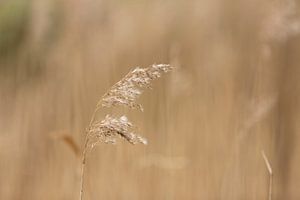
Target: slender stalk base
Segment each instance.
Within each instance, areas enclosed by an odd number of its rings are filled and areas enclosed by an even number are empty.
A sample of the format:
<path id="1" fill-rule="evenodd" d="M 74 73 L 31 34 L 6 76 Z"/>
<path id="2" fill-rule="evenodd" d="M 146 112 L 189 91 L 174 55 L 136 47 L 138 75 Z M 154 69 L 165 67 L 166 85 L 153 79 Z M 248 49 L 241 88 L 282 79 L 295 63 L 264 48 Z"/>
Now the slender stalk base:
<path id="1" fill-rule="evenodd" d="M 81 168 L 80 183 L 80 195 L 79 200 L 83 200 L 84 188 L 83 190 L 84 184 L 85 171 L 86 159 L 87 149 L 88 143 L 89 141 L 88 136 L 87 134 L 85 141 L 85 143 L 82 157 Z"/>
<path id="2" fill-rule="evenodd" d="M 91 118 L 89 125 L 89 127 L 86 132 L 84 147 L 82 155 L 81 169 L 80 182 L 80 191 L 79 200 L 83 200 L 84 190 L 84 181 L 85 173 L 86 157 L 88 149 L 89 139 L 89 131 L 88 131 L 92 125 L 95 120 L 96 114 L 100 108 L 101 107 L 97 107 L 94 111 Z"/>

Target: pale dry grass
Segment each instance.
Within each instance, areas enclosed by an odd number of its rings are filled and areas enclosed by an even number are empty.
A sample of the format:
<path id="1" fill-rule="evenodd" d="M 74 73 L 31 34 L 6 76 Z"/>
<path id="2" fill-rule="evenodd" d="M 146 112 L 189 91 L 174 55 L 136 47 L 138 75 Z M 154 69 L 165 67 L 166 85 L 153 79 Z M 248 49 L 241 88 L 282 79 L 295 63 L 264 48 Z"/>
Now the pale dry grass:
<path id="1" fill-rule="evenodd" d="M 89 151 L 93 149 L 100 142 L 111 143 L 115 144 L 118 137 L 123 138 L 131 144 L 141 143 L 145 145 L 147 144 L 147 140 L 133 132 L 133 124 L 129 121 L 125 115 L 118 118 L 107 115 L 103 120 L 99 121 L 96 117 L 101 107 L 110 107 L 122 105 L 134 109 L 138 108 L 139 110 L 143 111 L 142 105 L 136 103 L 137 99 L 142 93 L 142 88 L 150 88 L 152 82 L 163 74 L 172 70 L 171 66 L 167 64 L 154 64 L 147 68 L 142 68 L 138 67 L 129 72 L 125 77 L 111 87 L 102 97 L 98 103 L 96 108 L 92 116 L 86 133 L 84 147 L 82 155 L 80 186 L 80 195 L 79 199 L 83 200 L 85 167 L 87 155 Z"/>

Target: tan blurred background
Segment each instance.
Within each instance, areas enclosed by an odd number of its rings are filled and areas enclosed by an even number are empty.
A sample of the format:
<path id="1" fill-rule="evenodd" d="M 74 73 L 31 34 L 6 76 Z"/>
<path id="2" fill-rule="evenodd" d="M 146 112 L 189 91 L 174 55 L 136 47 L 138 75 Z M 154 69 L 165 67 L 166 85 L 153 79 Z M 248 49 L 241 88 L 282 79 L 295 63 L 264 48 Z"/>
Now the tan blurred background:
<path id="1" fill-rule="evenodd" d="M 84 132 L 97 101 L 106 90 L 135 66 L 146 67 L 154 63 L 170 63 L 177 69 L 153 84 L 153 90 L 147 91 L 140 100 L 146 111 L 142 113 L 121 108 L 137 126 L 142 135 L 148 139 L 149 146 L 138 145 L 134 146 L 120 140 L 117 145 L 100 144 L 88 157 L 85 191 L 85 200 L 184 200 L 267 200 L 269 175 L 261 153 L 264 149 L 274 171 L 273 200 L 300 200 L 300 155 L 300 35 L 300 6 L 297 1 L 289 0 L 164 0 L 0 0 L 0 200 L 73 200 L 79 198 L 79 173 L 80 163 L 76 146 L 83 146 Z M 103 109 L 103 115 L 110 111 Z"/>

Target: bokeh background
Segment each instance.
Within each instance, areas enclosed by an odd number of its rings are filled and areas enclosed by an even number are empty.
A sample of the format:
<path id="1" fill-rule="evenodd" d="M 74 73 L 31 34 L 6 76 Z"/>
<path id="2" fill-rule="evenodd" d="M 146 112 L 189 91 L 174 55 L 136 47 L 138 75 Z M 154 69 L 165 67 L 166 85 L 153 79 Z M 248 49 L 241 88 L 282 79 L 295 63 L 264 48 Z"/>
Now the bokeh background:
<path id="1" fill-rule="evenodd" d="M 143 113 L 125 109 L 102 110 L 99 119 L 109 112 L 124 113 L 136 124 L 140 133 L 148 139 L 150 144 L 133 146 L 121 140 L 116 145 L 100 144 L 88 157 L 85 184 L 85 199 L 128 200 L 264 200 L 268 198 L 269 173 L 261 154 L 264 150 L 274 172 L 272 200 L 300 200 L 300 155 L 300 35 L 300 6 L 298 1 L 288 0 L 150 0 L 0 0 L 0 200 L 73 200 L 79 197 L 80 148 L 83 144 L 85 130 L 98 100 L 107 89 L 135 66 L 146 67 L 154 63 L 169 63 L 177 68 L 153 84 L 153 90 L 146 91 L 139 101 L 146 108 Z"/>

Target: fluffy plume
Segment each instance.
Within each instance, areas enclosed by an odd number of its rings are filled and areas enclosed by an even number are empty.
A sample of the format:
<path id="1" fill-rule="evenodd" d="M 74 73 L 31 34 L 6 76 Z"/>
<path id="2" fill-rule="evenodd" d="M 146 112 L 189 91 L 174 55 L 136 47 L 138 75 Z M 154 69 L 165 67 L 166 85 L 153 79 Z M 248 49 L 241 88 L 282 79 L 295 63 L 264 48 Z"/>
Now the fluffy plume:
<path id="1" fill-rule="evenodd" d="M 95 119 L 95 114 L 99 108 L 104 107 L 111 107 L 121 105 L 129 107 L 129 108 L 143 110 L 142 106 L 136 102 L 137 98 L 142 94 L 144 88 L 150 88 L 152 81 L 158 78 L 163 74 L 171 70 L 173 68 L 169 65 L 165 64 L 160 64 L 156 65 L 153 65 L 147 68 L 142 68 L 138 67 L 131 71 L 122 79 L 110 88 L 110 90 L 106 93 L 103 96 L 98 103 L 97 107 L 91 121 L 87 136 L 89 141 L 87 146 L 92 148 L 100 142 L 111 143 L 116 143 L 116 138 L 122 138 L 133 144 L 141 143 L 147 145 L 147 140 L 133 132 L 134 127 L 132 123 L 128 120 L 126 116 L 118 117 L 113 117 L 108 115 L 101 121 Z"/>
<path id="2" fill-rule="evenodd" d="M 138 67 L 131 71 L 122 79 L 114 85 L 112 87 L 102 98 L 99 102 L 97 106 L 100 107 L 100 106 L 107 107 L 122 105 L 143 111 L 143 107 L 140 104 L 136 103 L 136 99 L 142 94 L 144 88 L 149 88 L 152 81 L 160 77 L 164 73 L 169 71 L 172 69 L 170 65 L 164 64 L 159 64 L 157 65 L 153 65 L 147 68 L 140 68 Z"/>
<path id="3" fill-rule="evenodd" d="M 106 143 L 116 143 L 116 140 L 118 137 L 123 138 L 132 144 L 142 143 L 143 144 L 147 144 L 147 140 L 136 134 L 132 131 L 133 125 L 127 118 L 126 116 L 123 116 L 119 118 L 114 118 L 109 115 L 107 115 L 103 120 L 95 123 L 91 126 L 90 131 L 89 133 L 91 137 L 95 137 L 99 139 L 97 140 L 103 141 Z"/>

